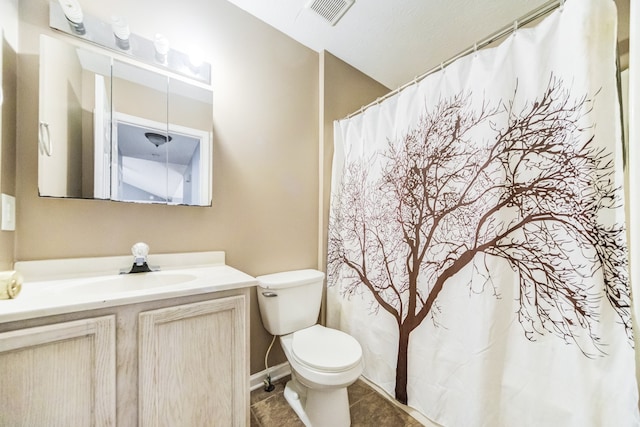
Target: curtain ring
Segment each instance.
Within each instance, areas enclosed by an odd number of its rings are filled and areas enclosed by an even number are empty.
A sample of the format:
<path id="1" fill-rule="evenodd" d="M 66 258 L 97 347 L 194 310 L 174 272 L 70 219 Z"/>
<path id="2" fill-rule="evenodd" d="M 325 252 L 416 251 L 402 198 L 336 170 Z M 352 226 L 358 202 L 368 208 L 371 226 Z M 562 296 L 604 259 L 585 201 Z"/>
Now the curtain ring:
<path id="1" fill-rule="evenodd" d="M 515 20 L 513 26 L 513 33 L 515 34 L 517 32 L 518 28 L 518 22 L 519 21 Z"/>
<path id="2" fill-rule="evenodd" d="M 477 52 L 478 48 L 477 42 L 475 42 L 474 45 L 473 50 L 474 56 L 477 56 Z"/>
<path id="3" fill-rule="evenodd" d="M 563 11 L 564 6 L 565 2 L 565 0 L 560 0 L 560 5 L 559 7 L 560 11 Z"/>
<path id="4" fill-rule="evenodd" d="M 440 70 L 443 71 L 444 71 L 444 62 L 441 62 L 440 66 Z"/>

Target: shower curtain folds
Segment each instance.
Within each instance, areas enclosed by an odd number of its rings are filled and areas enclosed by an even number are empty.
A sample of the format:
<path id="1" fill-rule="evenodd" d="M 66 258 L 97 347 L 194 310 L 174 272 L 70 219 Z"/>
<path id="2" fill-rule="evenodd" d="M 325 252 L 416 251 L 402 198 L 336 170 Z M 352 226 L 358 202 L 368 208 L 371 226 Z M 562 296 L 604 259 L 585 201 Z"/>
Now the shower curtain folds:
<path id="1" fill-rule="evenodd" d="M 363 346 L 364 376 L 398 399 L 445 426 L 640 426 L 633 343 L 622 184 L 623 180 L 615 63 L 616 11 L 612 0 L 570 0 L 533 28 L 520 28 L 497 47 L 475 52 L 409 86 L 355 116 L 336 122 L 328 248 L 327 323 L 355 336 Z"/>

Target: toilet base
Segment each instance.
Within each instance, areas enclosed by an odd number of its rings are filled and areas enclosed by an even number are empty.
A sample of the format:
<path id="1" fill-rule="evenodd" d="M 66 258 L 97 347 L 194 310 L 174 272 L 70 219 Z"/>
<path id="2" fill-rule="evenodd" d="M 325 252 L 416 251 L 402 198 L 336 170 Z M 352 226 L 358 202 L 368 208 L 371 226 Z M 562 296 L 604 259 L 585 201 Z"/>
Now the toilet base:
<path id="1" fill-rule="evenodd" d="M 322 389 L 312 389 L 302 386 L 295 378 L 292 373 L 292 380 L 288 381 L 285 387 L 284 393 L 284 397 L 306 427 L 349 427 L 351 424 L 347 387 Z"/>
<path id="2" fill-rule="evenodd" d="M 306 402 L 306 392 L 302 388 L 297 381 L 291 380 L 286 383 L 284 391 L 284 397 L 296 414 L 300 419 L 306 427 L 311 427 L 311 424 L 304 410 L 304 405 Z"/>

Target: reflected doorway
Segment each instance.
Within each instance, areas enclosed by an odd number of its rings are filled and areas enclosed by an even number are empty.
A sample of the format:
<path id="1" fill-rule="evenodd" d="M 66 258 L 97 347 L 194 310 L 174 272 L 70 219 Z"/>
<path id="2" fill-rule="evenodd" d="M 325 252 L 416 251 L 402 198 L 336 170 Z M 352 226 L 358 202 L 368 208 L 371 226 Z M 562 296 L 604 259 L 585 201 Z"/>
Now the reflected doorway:
<path id="1" fill-rule="evenodd" d="M 111 200 L 145 203 L 158 203 L 196 205 L 206 205 L 209 197 L 208 187 L 202 184 L 208 182 L 208 171 L 201 167 L 201 159 L 209 158 L 208 150 L 210 146 L 209 134 L 203 131 L 180 126 L 171 125 L 167 132 L 167 124 L 121 113 L 113 112 L 111 164 L 109 168 L 102 168 L 110 171 L 109 180 L 96 176 L 95 182 L 105 183 L 111 181 Z"/>

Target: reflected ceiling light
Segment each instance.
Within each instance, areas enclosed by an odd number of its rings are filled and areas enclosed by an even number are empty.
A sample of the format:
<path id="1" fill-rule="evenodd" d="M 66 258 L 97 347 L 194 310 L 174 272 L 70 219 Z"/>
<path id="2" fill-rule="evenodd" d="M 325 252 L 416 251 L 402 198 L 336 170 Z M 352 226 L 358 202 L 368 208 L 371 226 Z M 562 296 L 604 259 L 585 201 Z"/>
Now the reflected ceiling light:
<path id="1" fill-rule="evenodd" d="M 169 136 L 158 133 L 152 132 L 147 132 L 146 131 L 145 136 L 151 143 L 157 147 L 171 141 L 173 137 Z"/>
<path id="2" fill-rule="evenodd" d="M 66 18 L 74 33 L 80 35 L 84 35 L 86 31 L 83 21 L 83 13 L 80 5 L 77 0 L 58 0 L 60 5 L 61 6 Z"/>
<path id="3" fill-rule="evenodd" d="M 112 28 L 115 38 L 117 46 L 121 49 L 125 50 L 129 50 L 130 46 L 130 42 L 129 39 L 130 35 L 130 31 L 129 27 L 127 23 L 122 17 L 116 16 L 112 16 L 111 20 Z"/>
<path id="4" fill-rule="evenodd" d="M 157 61 L 163 64 L 167 62 L 167 57 L 169 50 L 169 42 L 167 38 L 163 35 L 159 33 L 155 35 L 154 42 L 155 51 L 156 51 L 155 57 Z"/>
<path id="5" fill-rule="evenodd" d="M 188 56 L 191 66 L 197 69 L 198 68 L 204 63 L 204 57 L 203 52 L 197 49 L 190 52 Z"/>

